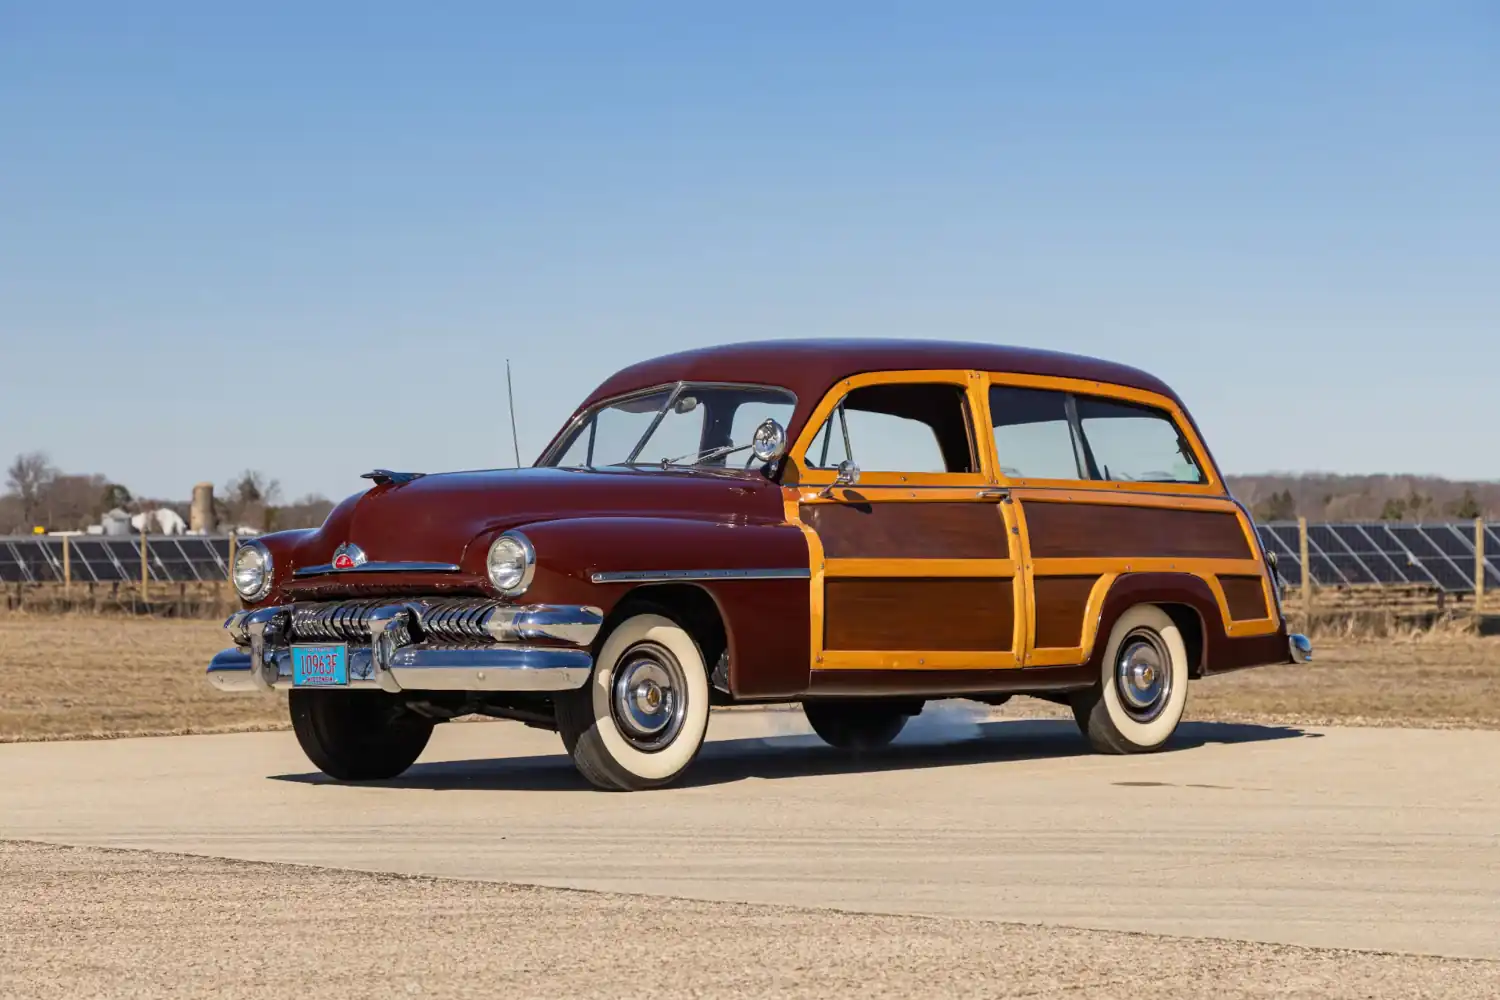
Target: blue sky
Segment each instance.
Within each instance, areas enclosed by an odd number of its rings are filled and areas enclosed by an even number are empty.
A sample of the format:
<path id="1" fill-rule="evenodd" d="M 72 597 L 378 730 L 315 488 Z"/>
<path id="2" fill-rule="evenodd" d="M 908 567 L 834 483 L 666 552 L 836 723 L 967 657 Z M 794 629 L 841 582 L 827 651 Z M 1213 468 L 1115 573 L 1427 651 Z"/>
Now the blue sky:
<path id="1" fill-rule="evenodd" d="M 351 493 L 372 466 L 434 470 L 510 463 L 503 359 L 513 359 L 523 457 L 529 461 L 583 395 L 619 366 L 645 356 L 716 342 L 787 336 L 926 336 L 1038 345 L 1119 359 L 1151 370 L 1179 388 L 1226 470 L 1388 471 L 1500 479 L 1500 6 L 1493 3 L 1147 3 L 379 4 L 0 3 L 0 458 L 41 448 L 66 470 L 102 472 L 145 494 L 173 497 L 251 466 L 280 479 L 287 493 Z"/>

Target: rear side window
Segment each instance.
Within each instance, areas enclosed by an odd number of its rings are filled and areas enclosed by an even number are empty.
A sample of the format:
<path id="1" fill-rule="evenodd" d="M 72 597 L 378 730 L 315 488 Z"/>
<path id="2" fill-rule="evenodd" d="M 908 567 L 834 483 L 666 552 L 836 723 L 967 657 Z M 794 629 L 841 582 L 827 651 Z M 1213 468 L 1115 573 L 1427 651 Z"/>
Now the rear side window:
<path id="1" fill-rule="evenodd" d="M 1088 480 L 1124 482 L 1201 483 L 1207 480 L 1170 414 L 1153 407 L 1098 397 L 1080 396 L 1064 392 L 995 385 L 990 390 L 990 408 L 1001 472 L 1006 478 Z"/>
<path id="2" fill-rule="evenodd" d="M 1152 407 L 1094 397 L 1078 397 L 1076 405 L 1083 437 L 1098 469 L 1098 478 L 1110 481 L 1175 483 L 1201 483 L 1206 480 L 1191 451 L 1169 414 Z"/>
<path id="3" fill-rule="evenodd" d="M 1011 478 L 1057 479 L 1089 479 L 1075 441 L 1068 415 L 1067 394 L 1060 392 L 993 385 L 990 392 L 990 406 L 996 445 L 1002 475 Z"/>

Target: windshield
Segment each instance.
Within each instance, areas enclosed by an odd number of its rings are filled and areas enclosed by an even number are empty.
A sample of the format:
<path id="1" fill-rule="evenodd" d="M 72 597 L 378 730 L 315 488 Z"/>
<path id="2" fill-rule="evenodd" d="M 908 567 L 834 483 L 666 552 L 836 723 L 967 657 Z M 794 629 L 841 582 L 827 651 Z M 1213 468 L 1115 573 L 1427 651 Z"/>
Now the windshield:
<path id="1" fill-rule="evenodd" d="M 795 395 L 776 387 L 685 383 L 605 402 L 591 410 L 541 464 L 560 467 L 593 468 L 613 466 L 702 467 L 748 469 L 756 464 L 749 448 L 754 430 L 767 419 L 773 419 L 785 427 L 795 406 Z"/>

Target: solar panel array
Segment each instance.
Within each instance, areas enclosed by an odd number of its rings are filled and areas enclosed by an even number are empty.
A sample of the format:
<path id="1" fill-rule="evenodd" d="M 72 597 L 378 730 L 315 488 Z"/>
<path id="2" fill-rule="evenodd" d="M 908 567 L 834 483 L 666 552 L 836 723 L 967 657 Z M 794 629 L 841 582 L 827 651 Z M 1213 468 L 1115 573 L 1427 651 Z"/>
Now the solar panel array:
<path id="1" fill-rule="evenodd" d="M 1473 522 L 1417 524 L 1391 522 L 1308 524 L 1308 566 L 1314 584 L 1329 586 L 1358 585 L 1421 586 L 1453 593 L 1473 593 L 1476 573 L 1475 530 Z M 1301 585 L 1303 570 L 1300 560 L 1298 525 L 1294 522 L 1273 522 L 1256 526 L 1266 550 L 1277 555 L 1279 571 L 1289 585 Z M 1486 525 L 1484 546 L 1486 589 L 1500 588 L 1500 525 Z"/>
<path id="2" fill-rule="evenodd" d="M 147 553 L 149 580 L 164 582 L 224 581 L 228 578 L 229 536 L 148 536 Z M 72 583 L 139 582 L 142 576 L 140 537 L 110 537 L 83 535 L 68 538 L 68 563 Z M 64 583 L 63 538 L 44 536 L 0 537 L 0 583 Z"/>
<path id="3" fill-rule="evenodd" d="M 1434 587 L 1450 593 L 1473 592 L 1475 569 L 1473 522 L 1418 524 L 1380 522 L 1350 523 L 1309 524 L 1309 560 L 1312 582 L 1324 586 L 1373 585 Z M 164 582 L 222 581 L 228 578 L 229 537 L 153 536 L 146 540 L 150 580 Z M 76 536 L 69 538 L 71 579 L 83 583 L 135 582 L 141 579 L 140 537 Z M 55 536 L 0 537 L 0 583 L 48 583 L 64 581 L 63 540 Z M 1266 550 L 1277 555 L 1280 573 L 1289 585 L 1300 585 L 1302 577 L 1297 523 L 1273 522 L 1256 526 Z M 1500 525 L 1486 525 L 1486 587 L 1500 590 Z"/>

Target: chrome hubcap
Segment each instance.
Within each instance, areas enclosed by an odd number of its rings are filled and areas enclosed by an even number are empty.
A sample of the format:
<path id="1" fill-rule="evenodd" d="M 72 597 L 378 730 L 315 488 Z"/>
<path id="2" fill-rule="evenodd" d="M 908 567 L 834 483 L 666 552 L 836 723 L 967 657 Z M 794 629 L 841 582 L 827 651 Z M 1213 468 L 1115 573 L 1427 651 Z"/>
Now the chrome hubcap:
<path id="1" fill-rule="evenodd" d="M 1170 657 L 1155 632 L 1142 631 L 1129 634 L 1121 645 L 1115 672 L 1115 684 L 1123 706 L 1128 715 L 1139 722 L 1150 722 L 1162 713 L 1171 695 L 1172 687 Z"/>
<path id="2" fill-rule="evenodd" d="M 681 666 L 671 652 L 654 643 L 642 643 L 628 651 L 616 671 L 612 684 L 611 706 L 615 723 L 622 736 L 637 749 L 649 752 L 665 748 L 676 738 L 684 722 L 686 686 Z"/>

